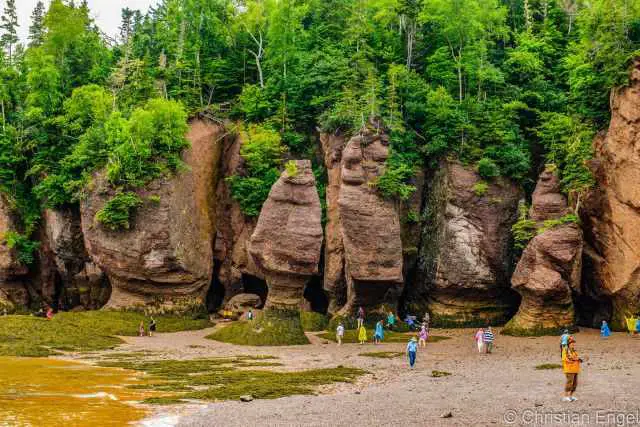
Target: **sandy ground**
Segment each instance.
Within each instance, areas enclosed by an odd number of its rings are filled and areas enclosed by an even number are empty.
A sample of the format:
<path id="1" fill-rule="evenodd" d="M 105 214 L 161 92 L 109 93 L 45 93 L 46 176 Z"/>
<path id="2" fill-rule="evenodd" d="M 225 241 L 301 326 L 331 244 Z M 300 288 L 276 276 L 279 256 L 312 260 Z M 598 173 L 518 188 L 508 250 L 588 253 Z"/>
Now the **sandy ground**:
<path id="1" fill-rule="evenodd" d="M 580 400 L 570 403 L 560 401 L 564 383 L 564 375 L 561 370 L 535 370 L 535 366 L 545 363 L 560 363 L 558 337 L 521 338 L 498 335 L 494 353 L 489 355 L 477 353 L 473 339 L 474 329 L 457 330 L 433 330 L 432 334 L 451 336 L 449 340 L 428 344 L 426 349 L 420 349 L 415 370 L 408 369 L 406 358 L 380 359 L 358 356 L 361 352 L 382 351 L 404 351 L 405 344 L 346 344 L 341 347 L 312 336 L 312 345 L 283 347 L 246 347 L 220 343 L 203 338 L 210 330 L 160 335 L 150 338 L 125 338 L 127 343 L 118 349 L 124 351 L 150 350 L 171 358 L 191 358 L 247 354 L 277 356 L 285 366 L 277 368 L 295 370 L 343 365 L 362 368 L 372 373 L 353 384 L 340 384 L 327 387 L 316 396 L 295 396 L 272 400 L 255 400 L 249 403 L 230 401 L 185 407 L 155 414 L 145 425 L 154 426 L 174 425 L 185 426 L 292 426 L 303 425 L 318 426 L 447 425 L 640 425 L 640 338 L 632 338 L 623 333 L 615 333 L 604 341 L 599 336 L 599 331 L 584 329 L 576 335 L 578 352 L 585 360 L 576 395 Z M 437 378 L 431 377 L 432 370 L 448 371 L 452 376 Z"/>

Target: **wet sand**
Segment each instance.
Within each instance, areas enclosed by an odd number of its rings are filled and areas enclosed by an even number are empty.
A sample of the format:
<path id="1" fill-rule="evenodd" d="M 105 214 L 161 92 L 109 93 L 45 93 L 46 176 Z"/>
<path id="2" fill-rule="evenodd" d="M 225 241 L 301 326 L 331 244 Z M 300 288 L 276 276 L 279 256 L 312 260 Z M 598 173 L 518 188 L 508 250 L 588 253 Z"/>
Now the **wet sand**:
<path id="1" fill-rule="evenodd" d="M 578 352 L 585 359 L 576 394 L 578 401 L 570 403 L 561 401 L 564 383 L 562 369 L 536 370 L 535 366 L 546 363 L 560 363 L 558 337 L 517 338 L 500 335 L 497 328 L 495 348 L 492 354 L 478 354 L 473 339 L 474 329 L 433 330 L 431 334 L 450 336 L 449 340 L 428 344 L 426 349 L 420 349 L 415 370 L 409 369 L 405 358 L 381 359 L 359 356 L 359 353 L 377 351 L 404 351 L 405 344 L 346 344 L 341 347 L 311 335 L 312 345 L 283 347 L 243 347 L 203 339 L 211 330 L 159 335 L 152 338 L 125 338 L 128 343 L 118 349 L 122 351 L 150 350 L 169 358 L 190 358 L 247 354 L 277 356 L 285 366 L 274 368 L 296 370 L 343 365 L 362 368 L 371 372 L 353 384 L 337 384 L 322 388 L 317 396 L 295 396 L 271 400 L 255 400 L 249 403 L 229 401 L 179 408 L 162 408 L 144 425 L 223 426 L 271 425 L 275 426 L 446 425 L 615 425 L 621 415 L 627 416 L 627 424 L 640 423 L 639 403 L 640 381 L 640 340 L 623 333 L 615 333 L 604 341 L 599 336 L 599 331 L 586 329 L 576 334 Z M 450 372 L 450 376 L 435 378 L 431 376 L 433 370 Z M 450 412 L 452 417 L 442 418 Z"/>

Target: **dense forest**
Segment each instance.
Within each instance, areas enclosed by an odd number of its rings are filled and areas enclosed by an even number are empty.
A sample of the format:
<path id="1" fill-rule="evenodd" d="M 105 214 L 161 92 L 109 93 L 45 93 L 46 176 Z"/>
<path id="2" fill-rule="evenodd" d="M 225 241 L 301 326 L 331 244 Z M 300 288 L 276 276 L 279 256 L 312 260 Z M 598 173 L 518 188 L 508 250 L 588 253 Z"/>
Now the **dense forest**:
<path id="1" fill-rule="evenodd" d="M 440 157 L 449 156 L 476 167 L 483 179 L 508 176 L 530 189 L 542 164 L 557 164 L 564 190 L 576 200 L 593 182 L 585 163 L 592 155 L 592 138 L 608 122 L 610 91 L 625 84 L 633 56 L 640 54 L 640 1 L 624 0 L 161 0 L 146 13 L 123 8 L 119 35 L 115 39 L 103 34 L 93 21 L 86 2 L 53 0 L 47 10 L 41 1 L 33 11 L 30 23 L 18 22 L 14 0 L 7 0 L 0 23 L 0 106 L 3 124 L 0 139 L 0 190 L 20 220 L 19 229 L 4 236 L 9 246 L 17 248 L 22 262 L 29 264 L 38 245 L 36 232 L 42 209 L 77 203 L 91 186 L 91 173 L 103 168 L 116 194 L 95 217 L 107 228 L 124 229 L 141 201 L 133 190 L 160 176 L 180 170 L 188 118 L 198 113 L 232 120 L 243 135 L 246 174 L 226 178 L 245 215 L 256 216 L 287 157 L 314 158 L 318 130 L 355 134 L 371 116 L 381 117 L 391 134 L 391 155 L 376 185 L 382 196 L 402 200 L 412 196 L 412 178 L 418 168 L 433 168 Z M 326 179 L 320 162 L 314 166 L 321 196 Z M 28 45 L 19 43 L 17 27 L 29 26 Z"/>

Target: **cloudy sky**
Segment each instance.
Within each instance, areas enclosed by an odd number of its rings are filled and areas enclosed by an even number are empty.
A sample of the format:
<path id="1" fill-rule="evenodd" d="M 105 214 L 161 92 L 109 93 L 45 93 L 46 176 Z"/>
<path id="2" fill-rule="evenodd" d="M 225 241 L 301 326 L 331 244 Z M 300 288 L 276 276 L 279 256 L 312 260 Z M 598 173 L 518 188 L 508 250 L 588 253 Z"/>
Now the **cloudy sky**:
<path id="1" fill-rule="evenodd" d="M 150 5 L 155 4 L 160 0 L 88 0 L 92 16 L 100 28 L 109 35 L 114 36 L 118 33 L 118 28 L 120 23 L 121 9 L 127 7 L 145 12 Z M 16 0 L 19 23 L 19 35 L 22 41 L 26 41 L 30 22 L 30 15 L 38 0 Z M 3 11 L 7 0 L 0 0 L 0 7 Z M 50 0 L 43 0 L 47 7 Z"/>

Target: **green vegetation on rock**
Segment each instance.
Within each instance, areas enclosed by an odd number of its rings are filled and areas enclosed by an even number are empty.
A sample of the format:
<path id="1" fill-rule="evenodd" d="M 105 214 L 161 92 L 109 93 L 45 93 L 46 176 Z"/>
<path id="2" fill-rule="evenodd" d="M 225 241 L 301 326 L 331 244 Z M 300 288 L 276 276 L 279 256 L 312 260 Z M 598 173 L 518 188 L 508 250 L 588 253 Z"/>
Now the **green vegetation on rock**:
<path id="1" fill-rule="evenodd" d="M 254 320 L 233 322 L 227 326 L 222 326 L 206 338 L 228 343 L 240 345 L 263 346 L 298 345 L 305 344 L 309 344 L 309 339 L 305 336 L 299 312 L 295 311 L 267 309 L 256 316 Z"/>
<path id="2" fill-rule="evenodd" d="M 325 315 L 317 312 L 301 311 L 300 316 L 301 321 L 303 330 L 307 332 L 312 332 L 323 331 L 327 328 L 329 321 L 328 317 Z"/>
<path id="3" fill-rule="evenodd" d="M 0 317 L 0 355 L 7 356 L 25 356 L 29 357 L 46 356 L 55 354 L 59 351 L 93 351 L 113 348 L 123 342 L 116 336 L 138 336 L 138 326 L 142 320 L 148 328 L 148 319 L 142 313 L 100 310 L 100 311 L 57 313 L 52 320 L 26 315 L 13 315 Z M 193 319 L 184 317 L 156 316 L 158 332 L 175 332 L 179 331 L 201 329 L 210 325 L 208 319 Z"/>

